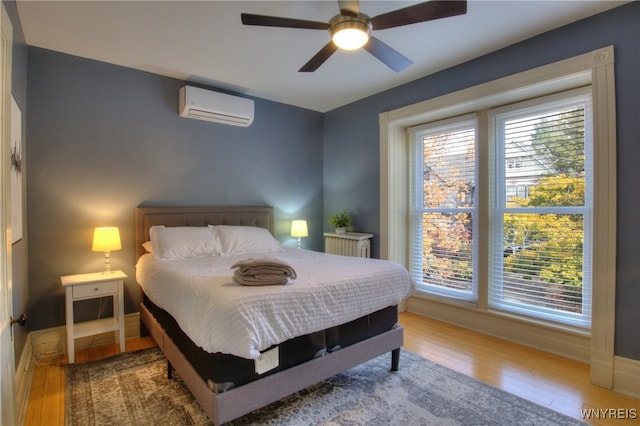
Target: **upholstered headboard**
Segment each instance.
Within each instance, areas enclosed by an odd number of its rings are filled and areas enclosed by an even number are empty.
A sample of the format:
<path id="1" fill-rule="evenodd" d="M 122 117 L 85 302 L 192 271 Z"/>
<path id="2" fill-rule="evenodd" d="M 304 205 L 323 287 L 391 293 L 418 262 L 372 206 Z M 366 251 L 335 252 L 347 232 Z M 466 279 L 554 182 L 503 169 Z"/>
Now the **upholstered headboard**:
<path id="1" fill-rule="evenodd" d="M 274 227 L 273 208 L 268 206 L 253 207 L 201 206 L 196 207 L 139 207 L 135 209 L 135 246 L 136 260 L 146 252 L 141 244 L 149 240 L 149 228 L 154 225 L 177 226 L 237 225 L 262 227 L 268 229 L 273 235 Z"/>

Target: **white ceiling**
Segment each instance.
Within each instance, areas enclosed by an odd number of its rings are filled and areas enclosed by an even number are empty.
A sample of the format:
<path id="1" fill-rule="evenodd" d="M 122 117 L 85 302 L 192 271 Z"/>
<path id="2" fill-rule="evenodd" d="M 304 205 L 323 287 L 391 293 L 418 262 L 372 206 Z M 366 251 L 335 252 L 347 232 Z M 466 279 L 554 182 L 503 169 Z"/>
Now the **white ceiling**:
<path id="1" fill-rule="evenodd" d="M 339 12 L 337 0 L 312 1 L 47 1 L 17 0 L 17 6 L 27 44 L 233 91 L 323 112 L 461 63 L 544 32 L 621 5 L 628 1 L 596 0 L 501 1 L 469 0 L 467 14 L 392 29 L 373 31 L 375 36 L 415 62 L 412 66 L 397 74 L 363 50 L 352 52 L 337 51 L 314 73 L 298 73 L 298 69 L 329 41 L 328 31 L 265 27 L 243 26 L 240 19 L 241 12 L 303 19 L 326 22 Z M 371 17 L 420 2 L 402 1 L 361 1 L 360 10 Z"/>

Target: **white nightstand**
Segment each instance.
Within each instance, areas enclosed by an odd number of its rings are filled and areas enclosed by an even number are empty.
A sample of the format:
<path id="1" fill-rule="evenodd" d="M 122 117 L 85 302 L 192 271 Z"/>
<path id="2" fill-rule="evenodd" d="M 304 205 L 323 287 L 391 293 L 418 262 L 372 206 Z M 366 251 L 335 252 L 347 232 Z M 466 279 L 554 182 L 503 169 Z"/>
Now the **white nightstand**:
<path id="1" fill-rule="evenodd" d="M 93 273 L 62 276 L 61 281 L 66 290 L 66 316 L 67 348 L 69 363 L 75 363 L 75 352 L 74 339 L 114 331 L 117 335 L 115 341 L 119 341 L 121 352 L 125 352 L 124 313 L 124 279 L 128 276 L 121 271 L 112 271 L 108 273 Z M 107 296 L 113 296 L 113 317 L 94 320 L 74 324 L 73 301 L 92 299 Z"/>

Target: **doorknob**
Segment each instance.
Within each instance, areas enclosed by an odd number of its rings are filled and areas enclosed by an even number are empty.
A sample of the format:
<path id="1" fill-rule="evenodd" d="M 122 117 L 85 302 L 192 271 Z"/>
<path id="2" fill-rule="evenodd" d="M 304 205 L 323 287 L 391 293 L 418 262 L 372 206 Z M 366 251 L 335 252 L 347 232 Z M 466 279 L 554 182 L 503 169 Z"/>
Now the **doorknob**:
<path id="1" fill-rule="evenodd" d="M 27 321 L 27 317 L 26 314 L 22 313 L 17 319 L 15 319 L 12 317 L 10 317 L 11 325 L 17 323 L 21 326 L 23 326 L 25 325 Z"/>

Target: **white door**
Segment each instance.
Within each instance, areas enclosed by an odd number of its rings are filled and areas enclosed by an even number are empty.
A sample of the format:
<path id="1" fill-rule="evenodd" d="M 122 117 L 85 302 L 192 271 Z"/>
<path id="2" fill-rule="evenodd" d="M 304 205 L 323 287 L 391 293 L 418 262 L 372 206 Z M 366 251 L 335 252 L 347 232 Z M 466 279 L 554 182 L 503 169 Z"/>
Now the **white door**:
<path id="1" fill-rule="evenodd" d="M 15 372 L 14 351 L 13 342 L 11 334 L 11 325 L 10 321 L 11 313 L 11 291 L 9 283 L 5 279 L 5 271 L 2 271 L 2 284 L 0 289 L 2 301 L 0 308 L 0 313 L 2 320 L 0 323 L 0 410 L 1 414 L 0 425 L 16 425 L 15 400 Z M 3 257 L 7 253 L 3 250 Z M 5 158 L 0 158 L 1 161 Z"/>
<path id="2" fill-rule="evenodd" d="M 10 123 L 11 69 L 11 53 L 12 31 L 11 24 L 3 4 L 2 6 L 0 24 L 0 119 L 0 266 L 0 399 L 1 425 L 16 425 L 15 394 L 15 369 L 14 350 L 11 327 L 12 307 L 11 266 L 11 218 L 10 170 Z"/>

